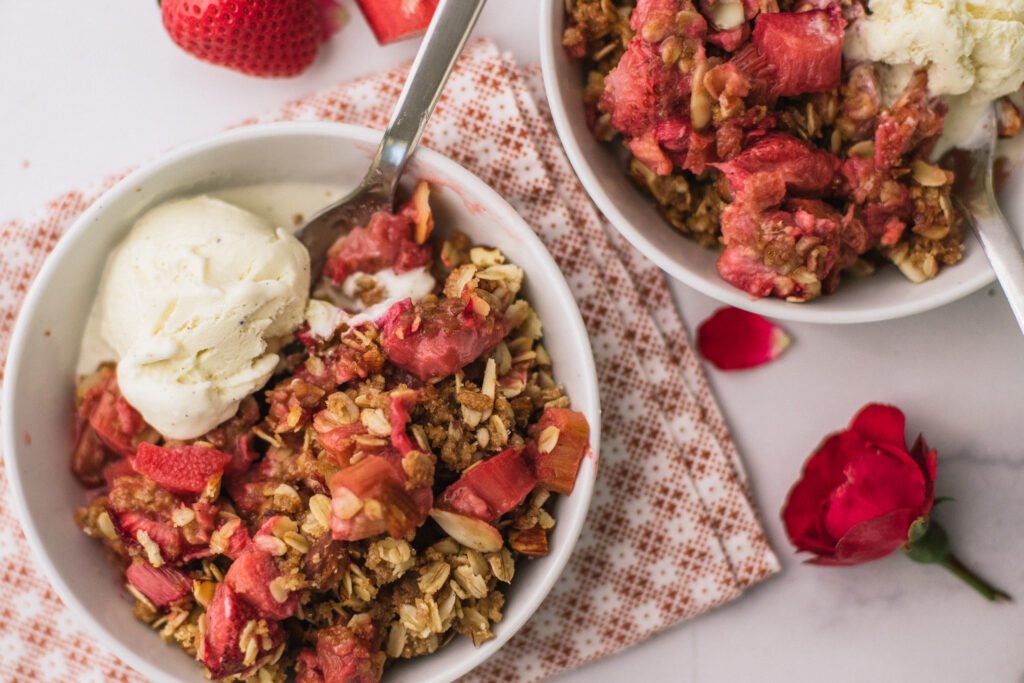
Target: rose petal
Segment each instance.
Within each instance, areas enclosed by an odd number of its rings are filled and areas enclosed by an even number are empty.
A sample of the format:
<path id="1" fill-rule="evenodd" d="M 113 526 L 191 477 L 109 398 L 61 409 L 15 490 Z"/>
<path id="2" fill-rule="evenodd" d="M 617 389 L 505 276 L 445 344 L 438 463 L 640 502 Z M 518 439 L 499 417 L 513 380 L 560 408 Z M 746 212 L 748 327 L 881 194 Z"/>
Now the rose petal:
<path id="1" fill-rule="evenodd" d="M 790 540 L 799 550 L 829 555 L 833 554 L 836 540 L 825 527 L 823 521 L 824 503 L 832 492 L 845 481 L 844 470 L 848 456 L 862 447 L 862 441 L 857 435 L 844 431 L 829 436 L 806 462 L 800 479 L 790 491 L 782 512 L 782 518 Z"/>
<path id="2" fill-rule="evenodd" d="M 929 448 L 922 435 L 919 435 L 911 450 L 911 456 L 921 467 L 925 476 L 926 486 L 924 506 L 923 513 L 926 514 L 930 511 L 934 503 L 934 483 L 937 473 L 937 451 Z"/>
<path id="3" fill-rule="evenodd" d="M 864 406 L 852 420 L 849 428 L 863 436 L 866 441 L 891 445 L 906 452 L 905 427 L 905 417 L 902 411 L 891 405 L 873 403 Z"/>
<path id="4" fill-rule="evenodd" d="M 825 528 L 835 539 L 843 539 L 853 527 L 883 516 L 894 510 L 908 509 L 913 511 L 912 519 L 918 516 L 924 504 L 926 486 L 924 473 L 907 458 L 894 457 L 891 453 L 864 443 L 860 451 L 849 460 L 843 470 L 846 481 L 835 489 L 826 499 L 823 516 Z"/>
<path id="5" fill-rule="evenodd" d="M 815 564 L 830 565 L 853 565 L 881 558 L 892 553 L 906 542 L 909 528 L 918 515 L 912 509 L 898 509 L 885 514 L 851 528 L 848 532 L 837 544 L 833 556 L 814 558 L 810 562 Z"/>
<path id="6" fill-rule="evenodd" d="M 752 368 L 774 360 L 788 347 L 791 341 L 787 334 L 780 327 L 760 316 L 737 308 L 727 307 L 718 310 L 697 328 L 698 347 L 704 358 L 721 370 L 734 370 Z"/>

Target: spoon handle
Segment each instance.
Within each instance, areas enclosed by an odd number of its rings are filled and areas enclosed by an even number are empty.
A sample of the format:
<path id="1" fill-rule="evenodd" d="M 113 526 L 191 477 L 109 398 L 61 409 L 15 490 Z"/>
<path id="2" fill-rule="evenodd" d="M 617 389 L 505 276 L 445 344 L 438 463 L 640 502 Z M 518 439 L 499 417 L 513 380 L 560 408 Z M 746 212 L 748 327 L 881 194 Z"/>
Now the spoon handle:
<path id="1" fill-rule="evenodd" d="M 409 158 L 415 149 L 446 82 L 473 28 L 486 0 L 442 0 L 436 11 L 420 47 L 364 184 L 371 187 L 389 200 L 393 197 L 397 183 Z"/>
<path id="2" fill-rule="evenodd" d="M 966 212 L 966 216 L 979 239 L 1022 331 L 1024 331 L 1024 258 L 1019 240 L 996 205 L 994 201 L 989 204 L 976 205 L 972 211 Z"/>

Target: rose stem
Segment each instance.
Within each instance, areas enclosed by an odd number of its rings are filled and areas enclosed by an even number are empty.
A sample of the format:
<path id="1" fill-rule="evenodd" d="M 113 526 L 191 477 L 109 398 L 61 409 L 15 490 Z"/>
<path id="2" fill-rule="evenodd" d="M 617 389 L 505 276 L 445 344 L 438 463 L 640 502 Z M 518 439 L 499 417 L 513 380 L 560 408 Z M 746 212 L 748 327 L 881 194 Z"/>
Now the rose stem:
<path id="1" fill-rule="evenodd" d="M 941 563 L 943 566 L 974 589 L 989 601 L 1012 601 L 1012 597 L 1003 591 L 994 587 L 965 566 L 953 553 L 949 553 Z"/>

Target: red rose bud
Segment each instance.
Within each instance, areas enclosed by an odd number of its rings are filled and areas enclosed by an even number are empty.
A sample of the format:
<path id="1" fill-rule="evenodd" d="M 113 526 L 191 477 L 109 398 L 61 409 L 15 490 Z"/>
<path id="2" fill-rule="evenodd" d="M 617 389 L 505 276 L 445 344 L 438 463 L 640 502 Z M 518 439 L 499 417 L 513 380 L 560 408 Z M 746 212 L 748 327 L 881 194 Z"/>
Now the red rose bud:
<path id="1" fill-rule="evenodd" d="M 698 349 L 705 359 L 720 370 L 735 370 L 753 368 L 776 359 L 790 345 L 791 339 L 780 327 L 760 316 L 737 308 L 727 307 L 718 310 L 698 327 L 697 333 Z"/>
<path id="2" fill-rule="evenodd" d="M 801 478 L 792 488 L 782 511 L 782 518 L 791 542 L 797 549 L 814 555 L 809 563 L 827 565 L 854 565 L 884 557 L 901 548 L 916 562 L 943 564 L 990 600 L 1009 599 L 1006 594 L 992 587 L 966 569 L 951 552 L 945 532 L 928 517 L 935 503 L 934 488 L 938 455 L 919 437 L 912 448 L 905 446 L 905 415 L 893 406 L 869 404 L 857 414 L 847 429 L 830 435 L 806 462 Z"/>

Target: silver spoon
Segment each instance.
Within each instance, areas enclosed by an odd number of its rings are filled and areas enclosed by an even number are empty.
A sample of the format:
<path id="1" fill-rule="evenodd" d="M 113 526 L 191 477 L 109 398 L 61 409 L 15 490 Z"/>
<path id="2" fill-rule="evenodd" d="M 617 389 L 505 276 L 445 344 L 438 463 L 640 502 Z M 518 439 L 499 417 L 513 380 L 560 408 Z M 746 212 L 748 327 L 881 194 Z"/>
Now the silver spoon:
<path id="1" fill-rule="evenodd" d="M 442 0 L 424 37 L 390 121 L 367 173 L 357 188 L 344 198 L 324 208 L 303 225 L 295 234 L 310 252 L 311 284 L 315 288 L 320 282 L 328 248 L 341 236 L 353 228 L 365 225 L 374 212 L 394 210 L 396 189 L 407 162 L 415 149 L 443 88 L 473 28 L 486 0 Z"/>
<path id="2" fill-rule="evenodd" d="M 998 207 L 993 188 L 993 167 L 997 137 L 996 115 L 993 107 L 989 107 L 986 114 L 957 154 L 955 197 L 982 245 L 1019 325 L 1024 332 L 1024 254 L 1019 240 Z"/>

